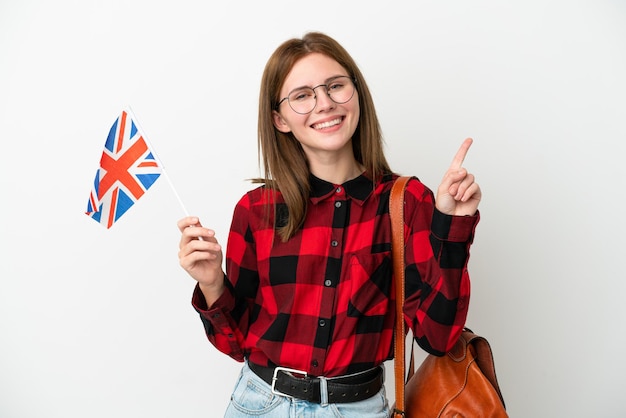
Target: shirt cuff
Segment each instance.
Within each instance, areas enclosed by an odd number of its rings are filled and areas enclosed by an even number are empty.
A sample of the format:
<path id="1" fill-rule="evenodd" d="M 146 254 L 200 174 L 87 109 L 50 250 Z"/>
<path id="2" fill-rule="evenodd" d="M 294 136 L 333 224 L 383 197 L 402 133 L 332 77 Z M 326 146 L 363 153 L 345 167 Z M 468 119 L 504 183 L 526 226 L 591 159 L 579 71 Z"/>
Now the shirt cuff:
<path id="1" fill-rule="evenodd" d="M 226 286 L 226 288 L 218 300 L 209 307 L 208 306 L 205 298 L 197 283 L 192 296 L 192 305 L 196 311 L 210 323 L 212 328 L 212 332 L 231 333 L 230 326 L 227 313 L 230 312 L 234 303 L 234 298 L 229 286 Z"/>
<path id="2" fill-rule="evenodd" d="M 473 237 L 475 228 L 481 218 L 478 210 L 474 216 L 457 216 L 444 214 L 435 207 L 432 220 L 432 224 L 431 231 L 438 239 L 456 242 L 463 242 L 470 241 Z"/>
<path id="3" fill-rule="evenodd" d="M 192 305 L 198 312 L 207 316 L 212 312 L 217 310 L 222 311 L 229 312 L 234 305 L 234 297 L 230 287 L 226 285 L 225 289 L 221 296 L 209 307 L 203 294 L 199 287 L 199 283 L 195 285 L 192 297 Z M 225 282 L 226 284 L 226 277 Z"/>

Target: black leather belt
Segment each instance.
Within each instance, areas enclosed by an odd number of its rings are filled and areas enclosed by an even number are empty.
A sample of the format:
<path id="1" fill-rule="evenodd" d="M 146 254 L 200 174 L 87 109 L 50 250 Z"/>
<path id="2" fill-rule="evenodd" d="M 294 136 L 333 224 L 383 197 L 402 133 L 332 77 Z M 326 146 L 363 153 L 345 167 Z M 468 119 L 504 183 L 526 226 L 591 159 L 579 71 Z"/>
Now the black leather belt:
<path id="1" fill-rule="evenodd" d="M 380 366 L 360 373 L 332 378 L 308 377 L 305 372 L 279 367 L 265 367 L 249 362 L 249 366 L 252 371 L 272 387 L 272 392 L 279 395 L 296 398 L 315 403 L 322 403 L 322 393 L 324 382 L 327 389 L 327 403 L 345 403 L 361 401 L 370 397 L 379 392 L 383 384 L 384 379 L 383 370 Z M 304 376 L 299 378 L 293 374 L 299 374 Z"/>

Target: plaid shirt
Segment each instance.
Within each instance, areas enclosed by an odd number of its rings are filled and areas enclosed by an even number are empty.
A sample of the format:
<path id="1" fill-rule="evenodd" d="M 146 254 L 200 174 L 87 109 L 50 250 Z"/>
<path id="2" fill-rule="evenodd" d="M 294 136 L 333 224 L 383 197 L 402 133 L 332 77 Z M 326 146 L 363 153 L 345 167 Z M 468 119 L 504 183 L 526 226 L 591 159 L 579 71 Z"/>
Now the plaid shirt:
<path id="1" fill-rule="evenodd" d="M 209 339 L 219 350 L 241 362 L 246 358 L 259 365 L 287 367 L 305 371 L 312 375 L 331 377 L 369 369 L 393 357 L 394 297 L 392 290 L 391 229 L 388 206 L 390 192 L 395 175 L 386 176 L 376 185 L 364 174 L 339 186 L 312 176 L 310 202 L 303 227 L 286 243 L 274 234 L 274 206 L 278 225 L 286 208 L 279 192 L 269 193 L 262 187 L 250 191 L 236 204 L 226 251 L 226 291 L 210 308 L 197 286 L 191 303 L 199 313 Z M 433 192 L 416 179 L 408 183 L 405 199 L 406 279 L 405 317 L 420 347 L 438 356 L 450 349 L 462 331 L 468 310 L 470 284 L 467 269 L 469 250 L 479 216 L 456 217 L 444 215 L 435 209 Z"/>

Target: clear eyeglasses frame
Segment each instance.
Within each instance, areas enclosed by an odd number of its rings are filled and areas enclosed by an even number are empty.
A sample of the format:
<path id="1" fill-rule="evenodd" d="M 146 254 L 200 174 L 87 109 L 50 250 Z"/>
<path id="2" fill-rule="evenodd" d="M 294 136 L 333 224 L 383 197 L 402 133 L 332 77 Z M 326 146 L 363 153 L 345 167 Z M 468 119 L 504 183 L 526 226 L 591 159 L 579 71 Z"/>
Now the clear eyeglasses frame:
<path id="1" fill-rule="evenodd" d="M 307 114 L 312 112 L 315 108 L 317 104 L 317 95 L 315 90 L 323 86 L 328 96 L 334 103 L 343 104 L 351 100 L 356 89 L 356 79 L 349 76 L 338 76 L 327 80 L 326 84 L 321 84 L 314 87 L 303 87 L 295 89 L 277 103 L 274 110 L 277 110 L 284 101 L 288 101 L 289 105 L 293 111 L 299 114 Z"/>

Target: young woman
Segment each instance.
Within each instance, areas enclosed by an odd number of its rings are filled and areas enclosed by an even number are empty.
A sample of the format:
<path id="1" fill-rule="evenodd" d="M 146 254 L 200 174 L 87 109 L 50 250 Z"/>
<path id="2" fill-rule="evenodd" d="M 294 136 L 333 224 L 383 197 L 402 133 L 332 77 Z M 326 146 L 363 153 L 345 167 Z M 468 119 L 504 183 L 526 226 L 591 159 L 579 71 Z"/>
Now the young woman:
<path id="1" fill-rule="evenodd" d="M 213 231 L 202 226 L 198 217 L 187 217 L 177 222 L 181 232 L 179 264 L 198 282 L 191 303 L 199 313 L 209 340 L 216 348 L 244 364 L 225 416 L 232 417 L 264 416 L 281 417 L 296 416 L 389 417 L 389 408 L 384 389 L 382 364 L 393 356 L 394 297 L 392 292 L 391 233 L 388 205 L 390 190 L 395 177 L 383 154 L 382 135 L 371 96 L 364 78 L 351 56 L 335 40 L 321 33 L 308 33 L 301 39 L 291 39 L 279 46 L 267 63 L 262 80 L 259 111 L 259 143 L 264 169 L 263 185 L 245 194 L 235 207 L 226 250 L 226 275 L 222 269 L 223 253 Z M 472 142 L 468 138 L 461 146 L 437 191 L 437 197 L 417 179 L 410 180 L 406 193 L 406 290 L 405 317 L 420 347 L 438 356 L 450 349 L 462 331 L 467 316 L 470 288 L 467 266 L 470 246 L 478 219 L 479 186 L 461 164 Z"/>

